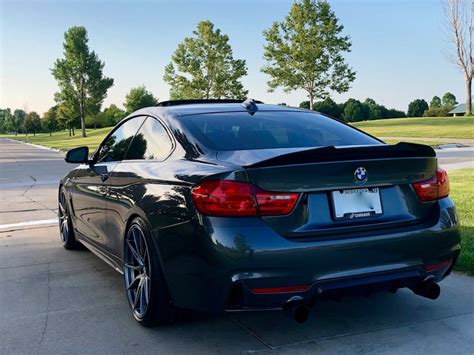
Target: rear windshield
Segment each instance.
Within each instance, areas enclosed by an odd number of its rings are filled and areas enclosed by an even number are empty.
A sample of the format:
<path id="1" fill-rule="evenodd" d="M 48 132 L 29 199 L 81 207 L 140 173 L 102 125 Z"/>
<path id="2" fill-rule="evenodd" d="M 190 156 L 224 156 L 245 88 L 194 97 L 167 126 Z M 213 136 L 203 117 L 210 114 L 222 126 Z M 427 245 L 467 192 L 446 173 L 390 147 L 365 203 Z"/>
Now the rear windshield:
<path id="1" fill-rule="evenodd" d="M 182 119 L 183 123 L 197 140 L 210 149 L 220 151 L 307 147 L 381 144 L 377 140 L 338 121 L 315 113 L 307 112 L 281 111 L 259 111 L 253 116 L 243 112 L 219 113 L 187 116 Z"/>

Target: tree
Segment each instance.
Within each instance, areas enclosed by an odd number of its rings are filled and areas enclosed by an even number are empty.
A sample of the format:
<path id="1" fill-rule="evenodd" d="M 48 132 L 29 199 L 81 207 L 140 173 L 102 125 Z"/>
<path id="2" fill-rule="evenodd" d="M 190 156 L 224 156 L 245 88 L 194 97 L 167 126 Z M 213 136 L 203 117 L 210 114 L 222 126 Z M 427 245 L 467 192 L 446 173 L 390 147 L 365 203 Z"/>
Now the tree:
<path id="1" fill-rule="evenodd" d="M 95 114 L 100 111 L 101 105 L 107 94 L 107 90 L 113 85 L 113 79 L 103 76 L 104 62 L 100 61 L 97 54 L 89 49 L 87 32 L 85 28 L 81 26 L 79 27 L 73 27 L 67 30 L 64 35 L 64 59 L 57 59 L 52 70 L 53 75 L 57 81 L 60 90 L 55 96 L 56 101 L 62 106 L 66 105 L 69 112 L 76 111 L 81 123 L 82 132 L 82 136 L 86 138 L 85 116 L 88 114 Z"/>
<path id="2" fill-rule="evenodd" d="M 431 101 L 429 105 L 429 108 L 432 109 L 441 107 L 442 101 L 441 103 L 441 99 L 437 96 L 434 96 Z"/>
<path id="3" fill-rule="evenodd" d="M 473 3 L 466 0 L 444 0 L 444 7 L 447 31 L 450 35 L 449 38 L 452 43 L 455 54 L 450 57 L 451 61 L 457 65 L 464 75 L 466 90 L 466 114 L 469 115 L 472 113 L 472 81 L 474 73 L 473 44 L 473 32 L 472 19 Z"/>
<path id="4" fill-rule="evenodd" d="M 321 0 L 304 0 L 300 3 L 294 3 L 284 22 L 274 22 L 270 28 L 264 31 L 266 43 L 264 47 L 264 58 L 267 63 L 261 70 L 265 73 L 270 75 L 271 79 L 268 83 L 269 91 L 273 91 L 278 87 L 283 87 L 285 92 L 301 89 L 307 92 L 310 108 L 313 109 L 313 103 L 316 98 L 323 99 L 329 96 L 329 90 L 339 93 L 348 91 L 350 84 L 355 78 L 355 73 L 346 63 L 343 56 L 343 52 L 350 52 L 351 44 L 349 36 L 341 36 L 343 28 L 327 1 Z"/>
<path id="5" fill-rule="evenodd" d="M 39 116 L 36 112 L 32 111 L 33 112 L 28 113 L 25 117 L 23 125 L 24 126 L 26 135 L 28 135 L 28 131 L 33 131 L 35 137 L 37 130 L 38 132 L 41 128 L 41 120 Z"/>
<path id="6" fill-rule="evenodd" d="M 365 108 L 363 104 L 358 100 L 351 98 L 349 99 L 348 99 L 344 105 L 344 108 L 342 116 L 345 121 L 350 122 L 354 122 L 361 121 L 367 118 L 367 113 Z"/>
<path id="7" fill-rule="evenodd" d="M 377 104 L 374 99 L 368 98 L 363 102 L 367 116 L 368 119 L 379 119 L 386 118 L 387 109 L 382 105 Z"/>
<path id="8" fill-rule="evenodd" d="M 423 99 L 416 99 L 409 104 L 407 113 L 408 117 L 419 117 L 423 116 L 424 112 L 428 110 L 428 106 L 427 102 Z"/>
<path id="9" fill-rule="evenodd" d="M 20 109 L 16 109 L 14 112 L 10 122 L 10 126 L 13 131 L 15 132 L 15 137 L 18 133 L 23 125 L 26 116 L 26 112 L 25 111 Z"/>
<path id="10" fill-rule="evenodd" d="M 5 108 L 7 109 L 0 109 L 0 132 L 3 133 L 8 132 L 11 128 L 11 122 L 13 118 L 10 108 Z"/>
<path id="11" fill-rule="evenodd" d="M 58 106 L 57 113 L 58 121 L 60 126 L 69 130 L 69 136 L 75 136 L 74 125 L 78 123 L 79 119 L 76 110 L 73 109 L 68 105 L 64 103 Z"/>
<path id="12" fill-rule="evenodd" d="M 127 114 L 129 114 L 141 108 L 152 106 L 156 105 L 158 102 L 157 98 L 154 97 L 152 93 L 146 90 L 145 86 L 138 86 L 140 87 L 132 88 L 126 96 L 124 104 Z"/>
<path id="13" fill-rule="evenodd" d="M 193 31 L 193 37 L 187 37 L 178 46 L 172 57 L 172 62 L 166 66 L 163 79 L 170 85 L 170 99 L 190 99 L 194 98 L 215 99 L 225 98 L 234 99 L 245 99 L 248 92 L 240 81 L 247 73 L 246 60 L 234 59 L 228 36 L 221 33 L 221 29 L 214 29 L 213 23 L 209 21 L 200 21 L 197 26 L 197 30 Z"/>
<path id="14" fill-rule="evenodd" d="M 121 121 L 126 115 L 126 112 L 120 109 L 120 108 L 113 104 L 112 103 L 109 107 L 104 110 L 104 113 L 109 123 L 110 121 L 112 126 L 113 125 L 114 125 Z"/>
<path id="15" fill-rule="evenodd" d="M 43 114 L 43 126 L 50 134 L 50 136 L 52 136 L 52 132 L 56 130 L 58 127 L 58 120 L 57 116 L 58 106 L 52 106 L 48 111 Z"/>
<path id="16" fill-rule="evenodd" d="M 325 99 L 314 103 L 313 108 L 314 110 L 327 115 L 337 118 L 341 118 L 342 114 L 342 110 L 340 106 L 333 101 L 329 96 Z"/>
<path id="17" fill-rule="evenodd" d="M 444 94 L 442 98 L 442 104 L 446 109 L 447 107 L 448 111 L 452 110 L 458 103 L 454 94 L 448 92 Z"/>

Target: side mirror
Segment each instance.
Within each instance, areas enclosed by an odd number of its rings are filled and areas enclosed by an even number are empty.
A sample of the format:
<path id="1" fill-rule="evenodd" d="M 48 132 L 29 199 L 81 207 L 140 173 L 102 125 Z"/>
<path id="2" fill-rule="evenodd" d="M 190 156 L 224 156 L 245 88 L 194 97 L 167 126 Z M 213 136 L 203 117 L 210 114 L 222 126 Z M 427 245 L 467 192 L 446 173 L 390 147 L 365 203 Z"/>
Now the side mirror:
<path id="1" fill-rule="evenodd" d="M 85 146 L 75 148 L 68 151 L 67 152 L 65 157 L 65 161 L 69 163 L 79 164 L 88 163 L 89 161 L 89 148 Z"/>

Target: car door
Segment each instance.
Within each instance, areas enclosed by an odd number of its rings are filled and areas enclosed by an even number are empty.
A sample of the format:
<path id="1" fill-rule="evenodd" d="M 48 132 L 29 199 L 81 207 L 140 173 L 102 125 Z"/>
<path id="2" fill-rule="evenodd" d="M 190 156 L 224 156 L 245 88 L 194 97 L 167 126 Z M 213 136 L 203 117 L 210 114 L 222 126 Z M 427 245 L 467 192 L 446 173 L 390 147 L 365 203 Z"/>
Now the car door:
<path id="1" fill-rule="evenodd" d="M 108 135 L 94 155 L 93 160 L 94 163 L 90 165 L 82 165 L 79 169 L 75 177 L 75 187 L 72 193 L 72 197 L 75 219 L 75 226 L 81 237 L 103 251 L 105 251 L 108 239 L 107 228 L 107 196 L 110 174 L 118 163 L 123 159 L 131 141 L 145 119 L 145 116 L 138 116 L 125 121 L 118 126 Z"/>
<path id="2" fill-rule="evenodd" d="M 151 190 L 155 191 L 161 187 L 153 181 L 154 171 L 161 168 L 163 162 L 171 153 L 174 147 L 173 141 L 165 128 L 159 120 L 153 117 L 148 117 L 135 136 L 130 145 L 125 157 L 114 169 L 111 173 L 107 200 L 108 206 L 108 233 L 111 237 L 108 241 L 108 249 L 114 252 L 120 260 L 123 256 L 123 239 L 117 236 L 124 236 L 127 219 L 136 209 L 143 209 L 143 204 L 152 203 Z"/>

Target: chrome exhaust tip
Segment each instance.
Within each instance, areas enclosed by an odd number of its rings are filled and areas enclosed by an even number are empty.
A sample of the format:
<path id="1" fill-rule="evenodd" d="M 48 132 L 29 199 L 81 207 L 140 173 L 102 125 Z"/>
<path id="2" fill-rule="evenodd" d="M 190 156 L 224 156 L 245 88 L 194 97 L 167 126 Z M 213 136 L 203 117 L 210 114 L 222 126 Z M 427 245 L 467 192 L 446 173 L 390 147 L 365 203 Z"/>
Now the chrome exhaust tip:
<path id="1" fill-rule="evenodd" d="M 307 321 L 309 317 L 310 311 L 309 307 L 305 304 L 300 296 L 296 296 L 289 299 L 282 307 L 283 312 L 285 316 L 301 324 Z"/>
<path id="2" fill-rule="evenodd" d="M 430 280 L 427 280 L 422 282 L 414 288 L 410 289 L 416 294 L 423 297 L 434 300 L 438 298 L 440 295 L 441 290 L 439 285 Z"/>

